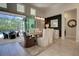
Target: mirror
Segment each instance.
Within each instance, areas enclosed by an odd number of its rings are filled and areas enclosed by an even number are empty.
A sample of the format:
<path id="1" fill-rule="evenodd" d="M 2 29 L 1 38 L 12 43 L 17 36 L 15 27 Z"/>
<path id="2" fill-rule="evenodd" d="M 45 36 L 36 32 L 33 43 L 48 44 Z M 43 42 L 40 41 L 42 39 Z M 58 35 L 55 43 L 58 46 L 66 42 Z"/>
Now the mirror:
<path id="1" fill-rule="evenodd" d="M 55 20 L 51 20 L 51 27 L 58 27 L 58 19 L 53 19 Z"/>

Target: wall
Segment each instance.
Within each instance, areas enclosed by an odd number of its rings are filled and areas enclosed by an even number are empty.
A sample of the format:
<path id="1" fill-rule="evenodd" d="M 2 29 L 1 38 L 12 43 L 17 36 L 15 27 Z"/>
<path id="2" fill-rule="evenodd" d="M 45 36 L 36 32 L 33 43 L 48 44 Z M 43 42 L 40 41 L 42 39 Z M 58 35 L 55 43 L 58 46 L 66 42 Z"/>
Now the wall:
<path id="1" fill-rule="evenodd" d="M 79 4 L 77 3 L 74 3 L 70 4 L 64 4 L 60 6 L 56 7 L 52 7 L 51 5 L 51 8 L 47 10 L 47 11 L 44 17 L 48 17 L 53 16 L 58 14 L 62 14 L 62 37 L 60 38 L 65 39 L 64 33 L 65 29 L 64 25 L 65 27 L 65 25 L 64 12 L 69 10 L 74 9 L 76 8 L 77 10 L 77 21 L 76 34 L 76 41 L 79 42 L 79 19 L 78 21 L 79 17 Z M 48 13 L 48 11 L 49 11 L 49 12 Z"/>
<path id="2" fill-rule="evenodd" d="M 71 39 L 75 40 L 76 38 L 76 27 L 72 28 L 71 29 L 68 25 L 68 21 L 72 19 L 76 20 L 77 14 L 77 10 L 75 9 L 73 10 L 67 11 L 64 13 L 65 19 L 66 25 L 65 23 L 66 31 L 66 37 L 67 39 Z"/>
<path id="3" fill-rule="evenodd" d="M 44 17 L 46 18 L 52 16 L 59 14 L 62 14 L 66 11 L 73 9 L 78 8 L 79 4 L 75 3 L 68 3 L 70 4 L 66 3 L 60 3 L 61 5 L 53 7 L 52 5 L 51 8 L 45 9 L 48 11 L 46 12 Z"/>
<path id="4" fill-rule="evenodd" d="M 23 13 L 17 12 L 17 3 L 7 3 L 7 9 L 4 9 L 0 7 L 0 10 L 6 11 L 10 11 L 14 13 L 17 13 L 27 15 L 27 16 L 30 15 L 30 9 L 32 8 L 36 9 L 36 16 L 38 16 L 43 17 L 44 15 L 43 16 L 44 10 L 42 10 L 39 8 L 35 7 L 32 5 L 28 3 L 19 3 L 23 5 L 24 5 L 25 9 L 25 12 Z"/>
<path id="5" fill-rule="evenodd" d="M 28 3 L 26 3 L 25 5 L 24 3 L 26 14 L 26 15 L 30 15 L 30 9 L 32 8 L 36 9 L 36 16 L 43 17 L 44 17 L 45 10 L 38 8 Z"/>
<path id="6" fill-rule="evenodd" d="M 44 20 L 40 20 L 36 19 L 36 25 L 37 23 L 36 28 L 39 28 L 42 32 L 42 30 L 44 27 L 44 22 L 45 24 Z"/>

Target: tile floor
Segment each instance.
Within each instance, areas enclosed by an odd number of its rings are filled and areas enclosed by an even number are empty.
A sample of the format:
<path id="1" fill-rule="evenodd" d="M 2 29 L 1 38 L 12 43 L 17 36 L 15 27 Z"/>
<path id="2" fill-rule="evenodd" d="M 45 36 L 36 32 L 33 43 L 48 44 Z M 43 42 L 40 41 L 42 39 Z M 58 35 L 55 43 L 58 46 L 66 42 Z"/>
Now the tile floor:
<path id="1" fill-rule="evenodd" d="M 32 46 L 34 47 L 26 48 L 26 52 L 27 51 L 32 55 L 34 56 L 39 54 L 44 48 L 37 46 Z"/>
<path id="2" fill-rule="evenodd" d="M 53 46 L 51 46 L 47 49 L 38 55 L 41 56 L 65 56 L 68 55 L 66 56 L 71 55 L 75 54 L 74 51 L 75 46 L 75 42 L 68 40 L 58 40 L 53 44 L 51 45 Z"/>
<path id="3" fill-rule="evenodd" d="M 30 53 L 31 55 L 44 56 L 79 56 L 79 43 L 76 43 L 75 41 L 67 39 L 63 40 L 59 39 L 57 40 L 50 46 L 45 48 L 37 46 L 31 47 L 32 48 L 27 48 L 27 49 Z"/>

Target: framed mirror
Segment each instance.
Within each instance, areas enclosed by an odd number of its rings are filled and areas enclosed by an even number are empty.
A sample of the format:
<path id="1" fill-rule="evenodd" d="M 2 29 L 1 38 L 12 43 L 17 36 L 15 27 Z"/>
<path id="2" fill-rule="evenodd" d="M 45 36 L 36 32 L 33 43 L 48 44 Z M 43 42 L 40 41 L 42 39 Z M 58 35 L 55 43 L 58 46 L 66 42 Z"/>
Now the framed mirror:
<path id="1" fill-rule="evenodd" d="M 51 22 L 50 26 L 53 27 L 58 27 L 58 19 L 53 19 L 55 20 L 51 20 L 51 21 L 50 24 Z"/>
<path id="2" fill-rule="evenodd" d="M 72 19 L 68 21 L 67 25 L 72 28 L 75 27 L 76 27 L 77 23 L 75 19 Z"/>

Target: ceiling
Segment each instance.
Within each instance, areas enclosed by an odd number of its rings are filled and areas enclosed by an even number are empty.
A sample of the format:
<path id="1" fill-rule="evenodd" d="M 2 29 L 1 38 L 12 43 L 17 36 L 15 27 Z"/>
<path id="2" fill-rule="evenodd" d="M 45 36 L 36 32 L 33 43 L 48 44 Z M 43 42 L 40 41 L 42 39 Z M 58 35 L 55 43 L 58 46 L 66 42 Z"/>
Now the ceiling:
<path id="1" fill-rule="evenodd" d="M 29 3 L 32 5 L 39 8 L 44 8 L 53 7 L 57 7 L 63 4 L 61 3 Z"/>

